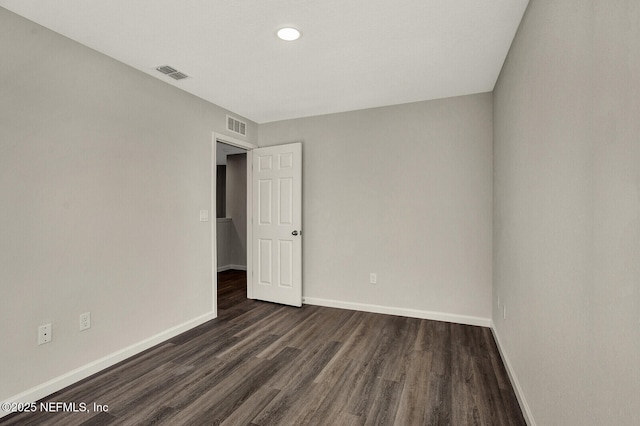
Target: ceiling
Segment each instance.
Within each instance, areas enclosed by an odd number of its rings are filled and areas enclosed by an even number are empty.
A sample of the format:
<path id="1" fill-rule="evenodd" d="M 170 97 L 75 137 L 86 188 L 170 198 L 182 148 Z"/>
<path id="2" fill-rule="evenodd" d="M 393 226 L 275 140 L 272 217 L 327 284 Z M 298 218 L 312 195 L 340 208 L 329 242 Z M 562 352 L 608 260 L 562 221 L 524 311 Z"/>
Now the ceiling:
<path id="1" fill-rule="evenodd" d="M 135 68 L 258 123 L 491 91 L 529 0 L 141 0 L 0 0 L 1 6 Z M 294 26 L 302 31 L 302 37 L 296 42 L 283 42 L 274 35 L 282 26 Z M 188 75 L 188 79 L 176 81 L 154 70 L 161 65 L 168 65 Z"/>

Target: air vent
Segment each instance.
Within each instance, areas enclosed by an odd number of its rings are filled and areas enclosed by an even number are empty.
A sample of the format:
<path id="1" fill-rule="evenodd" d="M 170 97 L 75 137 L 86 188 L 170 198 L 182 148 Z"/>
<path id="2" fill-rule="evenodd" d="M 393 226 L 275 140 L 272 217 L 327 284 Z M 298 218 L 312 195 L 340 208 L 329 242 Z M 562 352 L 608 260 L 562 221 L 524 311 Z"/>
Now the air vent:
<path id="1" fill-rule="evenodd" d="M 176 80 L 181 80 L 187 78 L 189 76 L 183 73 L 170 66 L 166 65 L 164 66 L 160 66 L 156 68 L 156 70 Z"/>
<path id="2" fill-rule="evenodd" d="M 168 76 L 176 80 L 181 80 L 189 77 L 185 74 L 180 72 L 176 72 L 174 73 L 168 74 Z"/>
<path id="3" fill-rule="evenodd" d="M 227 115 L 227 130 L 246 136 L 246 123 Z"/>

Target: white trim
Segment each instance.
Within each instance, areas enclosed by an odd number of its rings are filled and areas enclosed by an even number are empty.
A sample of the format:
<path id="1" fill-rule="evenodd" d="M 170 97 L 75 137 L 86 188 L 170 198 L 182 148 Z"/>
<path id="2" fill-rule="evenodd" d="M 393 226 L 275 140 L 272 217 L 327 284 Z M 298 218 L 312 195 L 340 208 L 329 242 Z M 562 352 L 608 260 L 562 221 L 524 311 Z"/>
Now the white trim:
<path id="1" fill-rule="evenodd" d="M 492 323 L 490 318 L 477 317 L 420 310 L 359 303 L 308 297 L 303 297 L 303 303 L 306 304 L 345 309 L 368 312 L 402 316 L 407 317 L 449 322 L 477 326 L 490 327 Z"/>
<path id="2" fill-rule="evenodd" d="M 492 320 L 491 325 L 491 329 L 504 365 L 505 365 L 507 372 L 521 409 L 526 422 L 528 426 L 536 426 L 536 422 L 534 420 L 533 415 L 524 395 L 524 393 L 511 364 L 508 357 L 505 352 L 502 345 L 497 331 Z"/>
<path id="3" fill-rule="evenodd" d="M 217 317 L 213 312 L 209 312 L 186 322 L 168 329 L 146 339 L 82 366 L 9 398 L 1 403 L 29 403 L 37 401 L 49 395 L 118 363 L 170 339 Z M 0 418 L 12 413 L 0 410 Z"/>
<path id="4" fill-rule="evenodd" d="M 210 230 L 211 234 L 211 262 L 212 280 L 211 284 L 212 292 L 212 300 L 211 304 L 214 315 L 217 316 L 217 221 L 211 220 Z M 211 211 L 210 216 L 213 217 L 217 216 L 217 186 L 216 179 L 217 171 L 216 164 L 217 140 L 216 133 L 213 133 L 212 137 L 211 152 L 211 161 L 210 170 L 211 176 L 210 199 Z"/>
<path id="5" fill-rule="evenodd" d="M 247 151 L 247 186 L 246 190 L 247 196 L 247 238 L 246 243 L 247 251 L 246 255 L 247 269 L 247 299 L 253 299 L 253 247 L 252 243 L 253 239 L 253 188 L 252 182 L 253 178 L 253 151 Z"/>
<path id="6" fill-rule="evenodd" d="M 220 142 L 234 146 L 250 151 L 254 149 L 258 148 L 258 146 L 252 143 L 240 140 L 230 136 L 224 134 L 213 132 L 213 143 Z"/>
<path id="7" fill-rule="evenodd" d="M 228 270 L 237 270 L 246 271 L 248 266 L 244 265 L 230 264 L 228 265 L 222 266 L 218 266 L 217 270 L 218 272 L 222 272 Z"/>

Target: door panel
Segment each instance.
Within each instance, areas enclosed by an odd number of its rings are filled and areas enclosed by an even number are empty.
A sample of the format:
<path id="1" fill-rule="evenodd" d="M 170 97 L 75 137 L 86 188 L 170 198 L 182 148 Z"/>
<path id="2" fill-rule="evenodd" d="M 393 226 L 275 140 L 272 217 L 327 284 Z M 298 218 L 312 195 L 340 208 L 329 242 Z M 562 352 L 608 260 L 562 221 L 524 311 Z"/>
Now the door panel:
<path id="1" fill-rule="evenodd" d="M 301 258 L 302 239 L 301 226 L 301 191 L 302 185 L 301 164 L 302 156 L 300 143 L 253 149 L 252 154 L 253 161 L 252 170 L 253 199 L 252 244 L 253 250 L 252 298 L 295 306 L 302 306 Z"/>
<path id="2" fill-rule="evenodd" d="M 259 284 L 264 285 L 271 285 L 273 281 L 272 278 L 272 240 L 259 239 L 259 249 L 258 256 L 259 266 L 258 270 Z"/>
<path id="3" fill-rule="evenodd" d="M 284 226 L 293 226 L 292 220 L 293 218 L 293 201 L 292 197 L 293 185 L 293 178 L 283 178 L 279 180 L 279 192 L 280 190 L 279 199 L 280 204 L 279 209 L 279 225 Z"/>
<path id="4" fill-rule="evenodd" d="M 258 185 L 258 197 L 259 203 L 257 204 L 259 211 L 258 215 L 259 219 L 259 225 L 264 225 L 266 226 L 271 225 L 272 209 L 271 203 L 272 199 L 272 180 L 260 180 Z"/>

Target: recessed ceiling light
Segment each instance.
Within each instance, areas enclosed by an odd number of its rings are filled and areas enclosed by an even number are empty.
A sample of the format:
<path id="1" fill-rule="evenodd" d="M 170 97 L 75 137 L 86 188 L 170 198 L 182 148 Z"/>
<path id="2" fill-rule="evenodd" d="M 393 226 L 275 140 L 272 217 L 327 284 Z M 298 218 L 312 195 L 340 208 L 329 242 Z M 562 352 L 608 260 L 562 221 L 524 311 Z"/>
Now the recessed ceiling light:
<path id="1" fill-rule="evenodd" d="M 293 41 L 297 40 L 300 36 L 301 35 L 300 31 L 294 28 L 290 27 L 286 27 L 279 30 L 278 30 L 277 34 L 279 38 L 285 41 Z"/>

